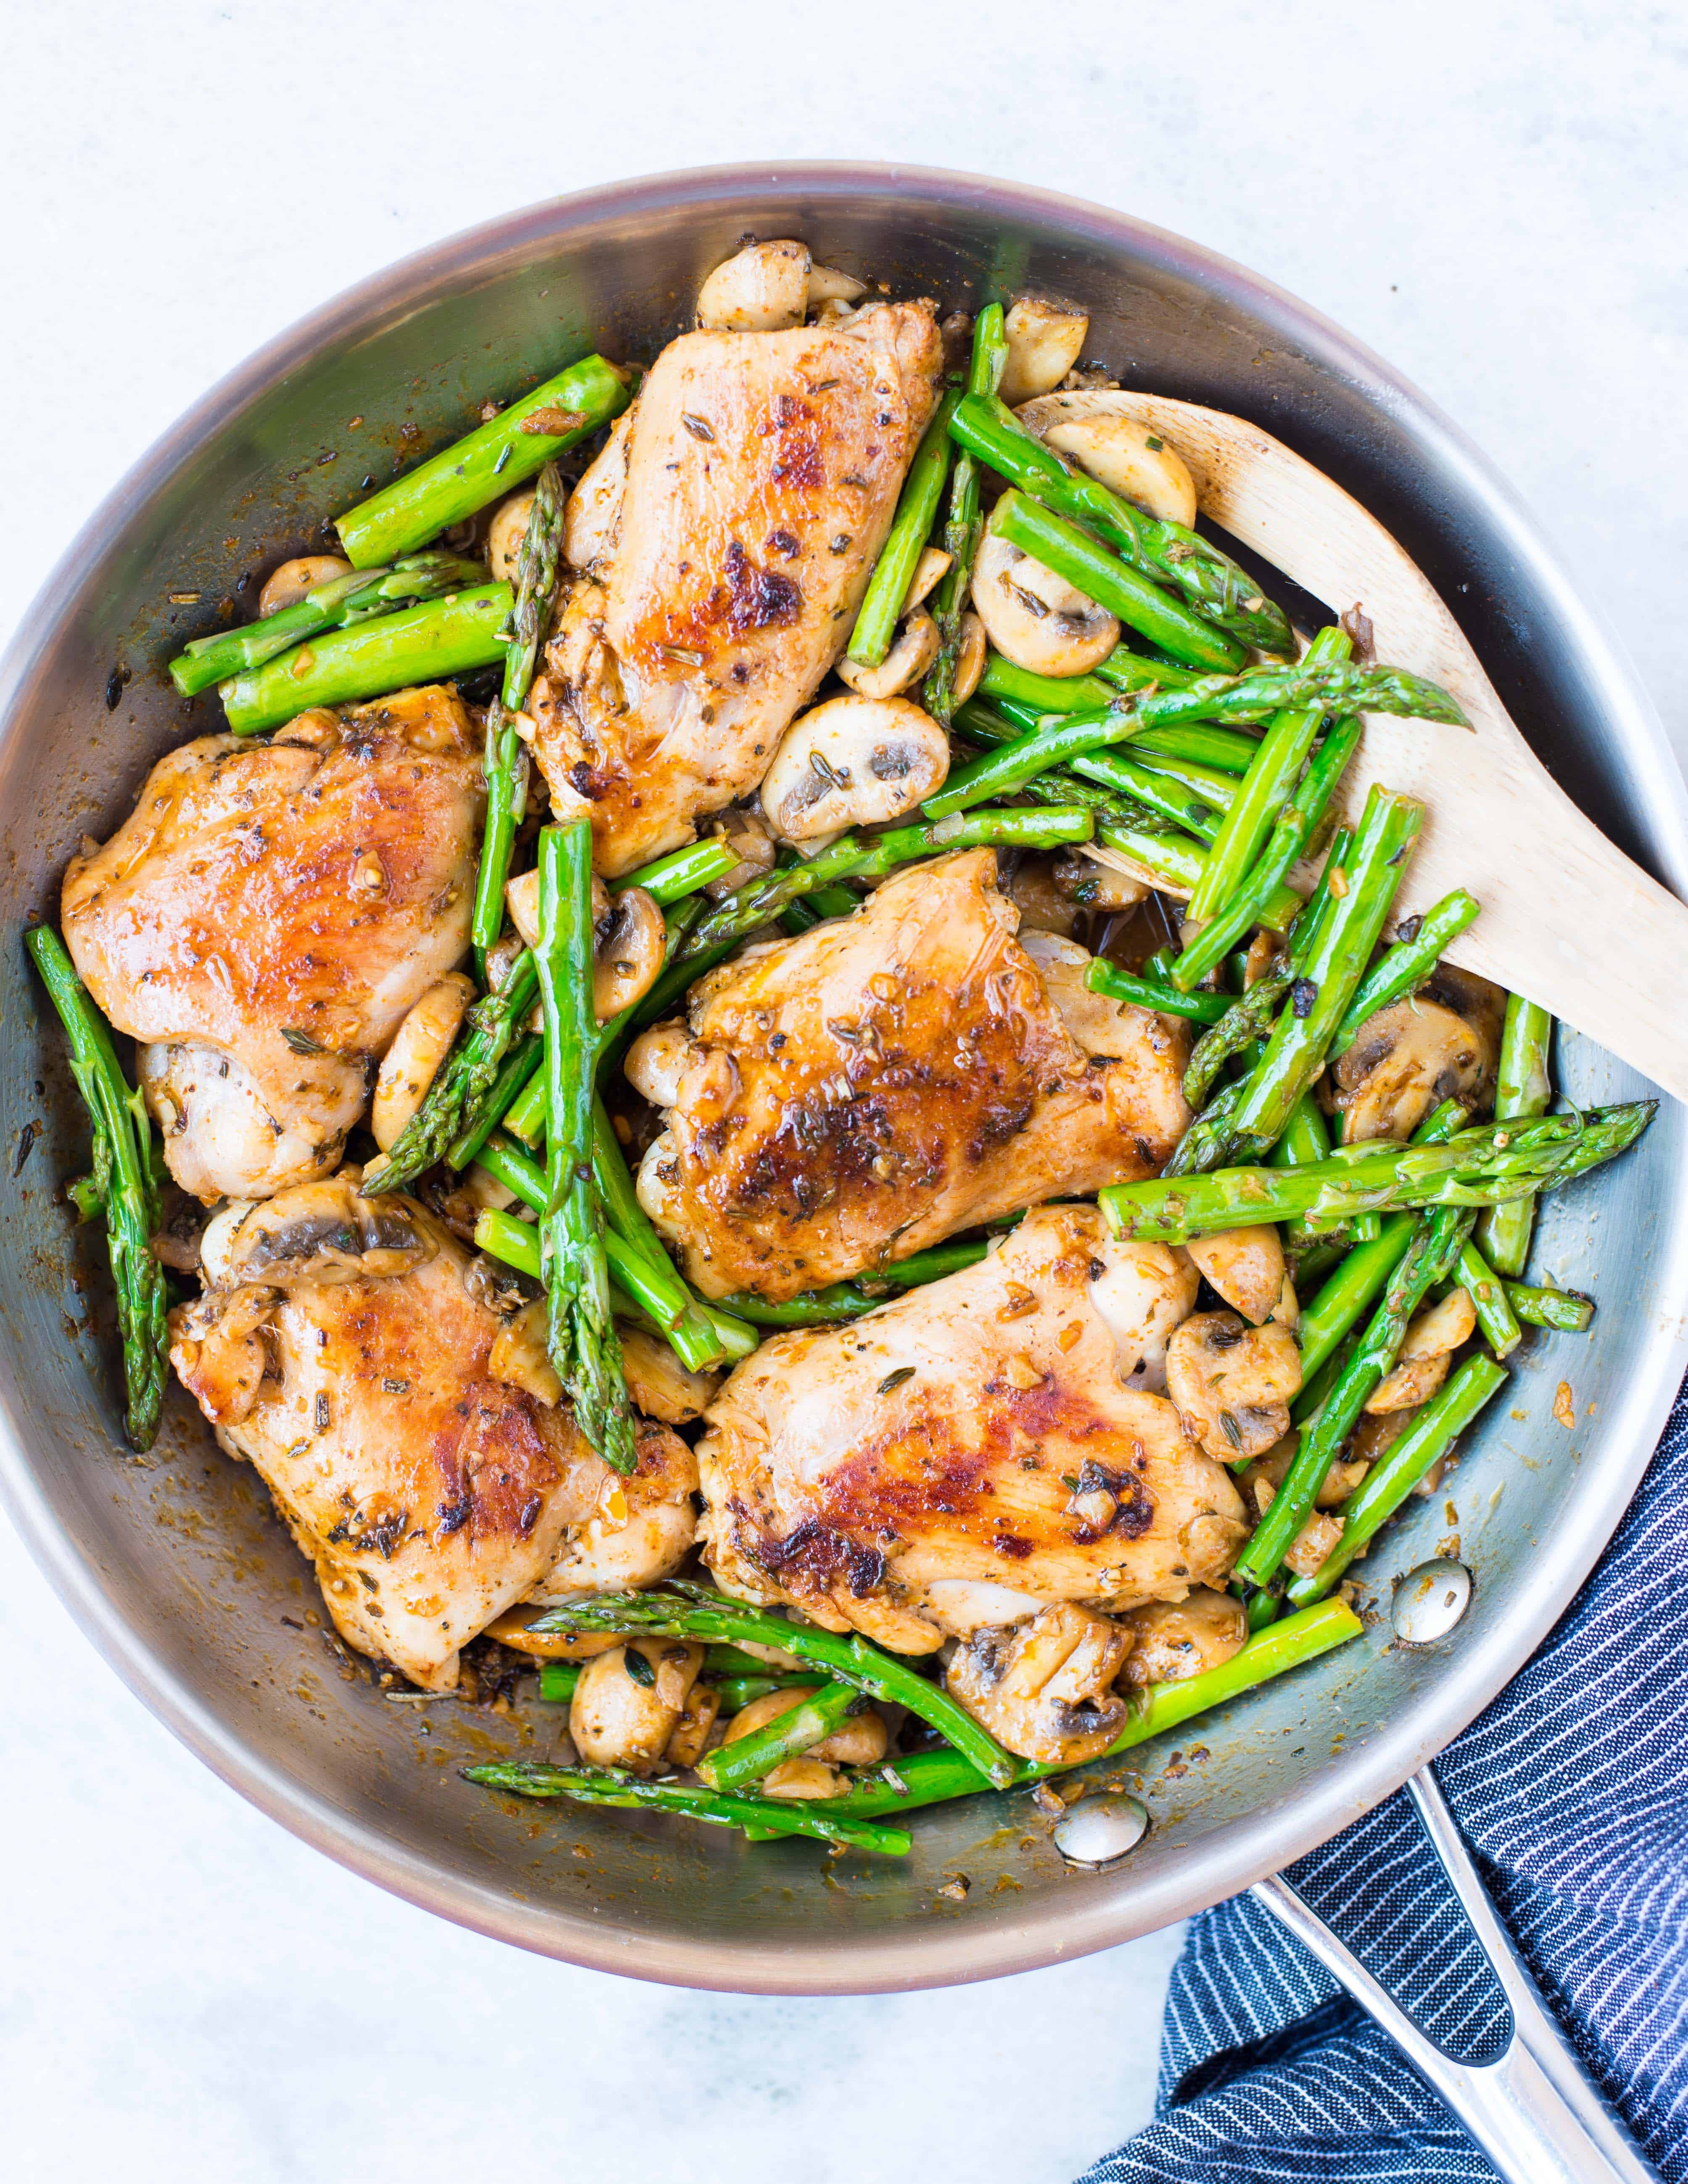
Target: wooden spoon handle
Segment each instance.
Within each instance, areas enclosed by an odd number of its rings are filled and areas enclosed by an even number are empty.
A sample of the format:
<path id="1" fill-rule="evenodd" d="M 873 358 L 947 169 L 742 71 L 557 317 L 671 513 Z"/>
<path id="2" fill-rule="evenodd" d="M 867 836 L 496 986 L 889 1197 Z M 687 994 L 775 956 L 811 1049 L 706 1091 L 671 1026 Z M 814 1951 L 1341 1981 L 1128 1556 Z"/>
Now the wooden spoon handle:
<path id="1" fill-rule="evenodd" d="M 1688 966 L 1688 908 L 1608 842 L 1546 772 L 1507 712 L 1467 640 L 1428 579 L 1387 531 L 1344 489 L 1255 424 L 1223 413 L 1156 395 L 1131 395 L 1131 412 L 1175 444 L 1190 466 L 1202 511 L 1333 610 L 1359 603 L 1373 625 L 1379 655 L 1429 677 L 1453 693 L 1474 725 L 1471 733 L 1424 722 L 1367 716 L 1362 747 L 1344 783 L 1344 804 L 1354 811 L 1373 780 L 1420 798 L 1427 817 L 1400 901 L 1402 912 L 1422 910 L 1456 887 L 1467 886 L 1483 905 L 1483 916 L 1448 950 L 1449 958 L 1529 997 L 1632 1064 L 1672 1095 L 1688 1102 L 1688 1008 L 1674 993 L 1674 972 Z"/>

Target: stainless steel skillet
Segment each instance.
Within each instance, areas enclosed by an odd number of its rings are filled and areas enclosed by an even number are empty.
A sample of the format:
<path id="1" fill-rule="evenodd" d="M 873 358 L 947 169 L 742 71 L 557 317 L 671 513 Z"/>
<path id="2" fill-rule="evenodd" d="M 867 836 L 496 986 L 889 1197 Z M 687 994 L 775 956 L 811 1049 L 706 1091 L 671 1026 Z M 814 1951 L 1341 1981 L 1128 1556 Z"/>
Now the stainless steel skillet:
<path id="1" fill-rule="evenodd" d="M 1682 1110 L 1669 1103 L 1636 1153 L 1551 1203 L 1539 1263 L 1601 1299 L 1592 1335 L 1536 1338 L 1446 1490 L 1397 1527 L 1372 1559 L 1379 1585 L 1456 1533 L 1478 1579 L 1475 1606 L 1444 1649 L 1407 1655 L 1374 1635 L 1140 1758 L 1155 1829 L 1123 1868 L 1091 1877 L 1063 1869 L 1028 1803 L 988 1799 L 924 1815 L 905 1868 L 826 1861 L 796 1846 L 757 1847 L 628 1814 L 513 1814 L 457 1781 L 455 1766 L 493 1747 L 545 1752 L 547 1728 L 383 1697 L 313 1627 L 314 1590 L 253 1477 L 220 1457 L 184 1402 L 143 1462 L 122 1451 L 101 1278 L 53 1193 L 81 1152 L 76 1111 L 17 947 L 0 950 L 7 1040 L 0 1106 L 9 1180 L 0 1246 L 0 1489 L 43 1568 L 119 1673 L 217 1771 L 294 1831 L 383 1885 L 465 1925 L 562 1958 L 655 1980 L 748 1991 L 834 1992 L 942 1984 L 1045 1964 L 1156 1928 L 1282 1866 L 1377 1801 L 1444 1744 L 1514 1673 L 1572 1595 L 1633 1492 L 1688 1354 L 1688 1178 Z M 215 388 L 113 493 L 33 606 L 0 675 L 0 925 L 52 906 L 61 865 L 83 831 L 107 831 L 160 750 L 218 723 L 209 699 L 186 710 L 158 673 L 164 653 L 214 620 L 218 604 L 396 464 L 459 431 L 479 404 L 586 347 L 647 356 L 684 319 L 701 274 L 745 235 L 802 234 L 824 259 L 952 304 L 1023 284 L 1070 294 L 1092 311 L 1090 348 L 1128 383 L 1252 417 L 1344 484 L 1396 534 L 1453 609 L 1509 709 L 1563 784 L 1621 844 L 1678 892 L 1688 890 L 1688 802 L 1656 722 L 1613 645 L 1501 483 L 1420 397 L 1318 315 L 1238 268 L 1115 213 L 976 177 L 840 164 L 658 176 L 546 205 L 443 244 L 337 300 Z M 1568 1034 L 1559 1075 L 1579 1099 L 1621 1099 L 1645 1088 L 1621 1064 Z M 1575 1428 L 1552 1416 L 1560 1379 L 1573 1389 Z M 963 1901 L 936 1893 L 958 1872 L 972 1884 Z"/>

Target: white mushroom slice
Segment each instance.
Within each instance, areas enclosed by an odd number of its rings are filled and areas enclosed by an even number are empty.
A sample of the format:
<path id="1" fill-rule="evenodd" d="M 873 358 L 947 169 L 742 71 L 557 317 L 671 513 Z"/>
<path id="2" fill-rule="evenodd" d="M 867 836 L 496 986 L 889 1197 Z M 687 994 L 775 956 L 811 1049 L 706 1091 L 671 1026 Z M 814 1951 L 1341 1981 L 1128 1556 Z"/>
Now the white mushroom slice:
<path id="1" fill-rule="evenodd" d="M 1052 393 L 1025 404 L 1016 414 L 1028 430 L 1120 496 L 1162 521 L 1192 526 L 1197 512 L 1195 488 L 1189 469 L 1177 449 L 1134 412 L 1136 397 L 1100 390 Z"/>
<path id="2" fill-rule="evenodd" d="M 1071 677 L 1087 672 L 1111 654 L 1119 638 L 1119 622 L 1051 571 L 994 533 L 987 532 L 978 549 L 972 584 L 972 602 L 992 644 L 1011 661 L 1030 671 L 1057 677 Z"/>
<path id="3" fill-rule="evenodd" d="M 807 246 L 794 240 L 750 244 L 714 270 L 705 280 L 699 293 L 697 312 L 699 328 L 727 332 L 772 332 L 799 326 L 808 307 L 811 262 Z"/>
<path id="4" fill-rule="evenodd" d="M 583 1669 L 571 1705 L 568 1729 L 581 1756 L 590 1766 L 619 1767 L 640 1774 L 655 1773 L 677 1726 L 704 1658 L 704 1648 L 665 1639 L 638 1639 L 594 1657 Z"/>
<path id="5" fill-rule="evenodd" d="M 231 1256 L 236 1234 L 246 1216 L 259 1201 L 236 1200 L 228 1201 L 211 1218 L 202 1234 L 200 1248 L 201 1271 L 205 1286 L 210 1290 L 224 1286 L 231 1281 Z"/>
<path id="6" fill-rule="evenodd" d="M 668 1342 L 643 1327 L 627 1322 L 617 1322 L 626 1379 L 631 1401 L 640 1413 L 672 1427 L 691 1423 L 702 1415 L 721 1381 L 720 1373 L 694 1373 L 682 1365 Z"/>
<path id="7" fill-rule="evenodd" d="M 486 556 L 490 575 L 498 581 L 514 583 L 519 552 L 526 533 L 535 499 L 534 488 L 527 488 L 510 495 L 498 507 L 490 521 L 486 539 Z"/>
<path id="8" fill-rule="evenodd" d="M 913 702 L 900 698 L 871 699 L 852 695 L 827 700 L 799 717 L 783 735 L 761 786 L 762 808 L 778 835 L 797 843 L 844 828 L 879 823 L 902 816 L 937 790 L 947 775 L 949 741 L 940 725 Z"/>
<path id="9" fill-rule="evenodd" d="M 1130 1685 L 1141 1686 L 1181 1680 L 1221 1665 L 1240 1650 L 1248 1635 L 1246 1612 L 1240 1599 L 1198 1585 L 1181 1602 L 1156 1602 L 1128 1611 L 1120 1619 L 1135 1633 L 1135 1643 L 1125 1665 L 1124 1680 Z"/>
<path id="10" fill-rule="evenodd" d="M 1343 1521 L 1316 1512 L 1311 1515 L 1284 1555 L 1284 1566 L 1297 1576 L 1311 1579 L 1315 1576 L 1327 1557 L 1341 1541 Z"/>
<path id="11" fill-rule="evenodd" d="M 594 934 L 594 1012 L 601 1022 L 637 1001 L 650 987 L 662 967 L 667 937 L 661 911 L 643 889 L 627 888 L 613 895 L 594 875 L 593 884 Z M 538 872 L 533 870 L 509 882 L 505 893 L 506 908 L 526 946 L 536 946 L 539 933 Z"/>
<path id="12" fill-rule="evenodd" d="M 546 1407 L 554 1407 L 561 1401 L 562 1384 L 549 1360 L 547 1340 L 547 1307 L 543 1299 L 538 1300 L 504 1323 L 493 1340 L 487 1368 L 492 1379 L 520 1388 Z"/>
<path id="13" fill-rule="evenodd" d="M 811 263 L 808 275 L 806 300 L 811 312 L 824 304 L 837 303 L 853 304 L 866 293 L 866 282 L 834 268 Z"/>
<path id="14" fill-rule="evenodd" d="M 258 603 L 259 617 L 268 616 L 298 603 L 314 588 L 334 578 L 351 573 L 352 565 L 343 558 L 330 554 L 302 556 L 283 562 L 271 573 L 260 591 Z"/>
<path id="15" fill-rule="evenodd" d="M 977 612 L 968 611 L 962 616 L 959 632 L 956 661 L 953 681 L 953 695 L 955 705 L 964 704 L 977 690 L 985 667 L 988 647 L 984 627 Z"/>
<path id="16" fill-rule="evenodd" d="M 772 870 L 776 861 L 774 841 L 765 821 L 754 811 L 736 808 L 722 814 L 709 827 L 710 837 L 720 839 L 733 850 L 739 861 L 721 875 L 706 883 L 704 891 L 713 900 L 721 900 L 741 886 Z"/>
<path id="17" fill-rule="evenodd" d="M 1409 1324 L 1396 1362 L 1364 1404 L 1367 1413 L 1376 1414 L 1422 1405 L 1435 1394 L 1447 1376 L 1452 1351 L 1470 1337 L 1475 1325 L 1474 1306 L 1468 1292 L 1462 1287 L 1452 1291 L 1437 1305 L 1421 1312 Z"/>
<path id="18" fill-rule="evenodd" d="M 1072 1602 L 1046 1607 L 1024 1625 L 981 1629 L 950 1661 L 944 1677 L 946 1688 L 1010 1751 L 1039 1762 L 1079 1765 L 1103 1751 L 1124 1722 L 1126 1704 L 1111 1688 L 1132 1646 L 1128 1630 Z"/>
<path id="19" fill-rule="evenodd" d="M 618 542 L 632 426 L 637 409 L 636 403 L 617 419 L 604 445 L 567 498 L 564 517 L 563 558 L 572 569 L 596 571 L 604 569 L 613 559 Z"/>
<path id="20" fill-rule="evenodd" d="M 637 1091 L 658 1108 L 671 1108 L 678 1100 L 680 1084 L 687 1070 L 703 1051 L 682 1022 L 677 1019 L 655 1025 L 632 1045 L 624 1061 L 624 1075 Z"/>
<path id="21" fill-rule="evenodd" d="M 464 973 L 453 972 L 426 991 L 404 1018 L 380 1065 L 371 1107 L 370 1128 L 382 1151 L 389 1151 L 405 1126 L 418 1110 L 437 1072 L 451 1048 L 467 1010 L 475 999 L 475 985 Z"/>
<path id="22" fill-rule="evenodd" d="M 1334 1069 L 1345 1144 L 1381 1138 L 1406 1139 L 1436 1102 L 1455 1096 L 1479 1112 L 1490 1103 L 1495 1083 L 1505 997 L 1488 981 L 1443 963 L 1418 994 L 1376 1011 L 1363 1022 Z"/>
<path id="23" fill-rule="evenodd" d="M 952 564 L 952 555 L 930 545 L 923 548 L 917 561 L 903 603 L 903 613 L 906 616 L 926 599 L 948 572 Z"/>
<path id="24" fill-rule="evenodd" d="M 875 700 L 894 698 L 923 678 L 937 658 L 939 648 L 939 636 L 936 623 L 923 609 L 917 609 L 905 618 L 895 642 L 879 666 L 869 668 L 844 655 L 836 666 L 839 677 L 857 696 Z"/>
<path id="25" fill-rule="evenodd" d="M 1055 883 L 1080 908 L 1113 914 L 1130 909 L 1145 899 L 1150 890 L 1145 883 L 1101 864 L 1084 853 L 1085 844 L 1075 852 L 1064 852 L 1056 859 L 1050 873 Z"/>
<path id="26" fill-rule="evenodd" d="M 1259 1456 L 1284 1437 L 1290 1426 L 1288 1402 L 1301 1388 L 1301 1356 L 1290 1331 L 1275 1322 L 1253 1329 L 1229 1312 L 1194 1315 L 1179 1327 L 1168 1343 L 1167 1360 L 1167 1390 L 1187 1432 L 1221 1462 Z"/>
<path id="27" fill-rule="evenodd" d="M 1057 387 L 1078 359 L 1089 328 L 1089 315 L 1039 298 L 1026 297 L 1011 304 L 1005 315 L 1006 354 L 1000 388 L 1001 398 L 1011 407 Z"/>
<path id="28" fill-rule="evenodd" d="M 1211 1234 L 1191 1240 L 1186 1247 L 1195 1264 L 1213 1289 L 1254 1325 L 1259 1325 L 1278 1315 L 1285 1287 L 1285 1266 L 1280 1236 L 1275 1225 L 1268 1223 Z"/>

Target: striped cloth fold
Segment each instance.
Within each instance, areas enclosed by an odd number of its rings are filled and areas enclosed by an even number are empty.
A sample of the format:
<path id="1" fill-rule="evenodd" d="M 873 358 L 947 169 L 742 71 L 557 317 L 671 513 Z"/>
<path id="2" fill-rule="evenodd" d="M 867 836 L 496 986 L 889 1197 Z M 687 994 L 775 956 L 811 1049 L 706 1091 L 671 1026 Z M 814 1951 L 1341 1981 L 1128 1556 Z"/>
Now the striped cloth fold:
<path id="1" fill-rule="evenodd" d="M 1684 1387 L 1641 1490 L 1583 1591 L 1531 1663 L 1436 1763 L 1436 1774 L 1502 1918 L 1584 2060 L 1667 2184 L 1688 2184 L 1688 1387 Z M 1081 2184 L 1461 2184 L 1496 2172 L 1391 2044 L 1310 1955 L 1247 1897 L 1237 1897 L 1193 1921 L 1169 1991 L 1156 2122 L 1089 2170 Z M 1505 2003 L 1405 1799 L 1398 1795 L 1287 1871 L 1291 1882 L 1450 2052 L 1478 2062 L 1500 2053 L 1509 2033 Z"/>

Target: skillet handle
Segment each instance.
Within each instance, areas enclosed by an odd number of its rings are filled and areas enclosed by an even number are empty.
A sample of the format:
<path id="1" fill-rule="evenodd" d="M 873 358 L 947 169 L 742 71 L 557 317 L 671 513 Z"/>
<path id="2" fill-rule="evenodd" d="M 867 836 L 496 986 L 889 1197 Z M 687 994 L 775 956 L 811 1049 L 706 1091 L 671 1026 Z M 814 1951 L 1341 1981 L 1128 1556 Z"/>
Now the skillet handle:
<path id="1" fill-rule="evenodd" d="M 1643 2159 L 1565 2038 L 1496 1911 L 1428 1767 L 1406 1785 L 1437 1857 L 1497 1978 L 1513 2015 L 1513 2039 L 1494 2063 L 1476 2066 L 1450 2059 L 1280 1875 L 1263 1880 L 1249 1892 L 1327 1968 L 1394 2040 L 1413 2070 L 1451 2110 L 1508 2184 L 1661 2184 L 1657 2171 Z"/>

